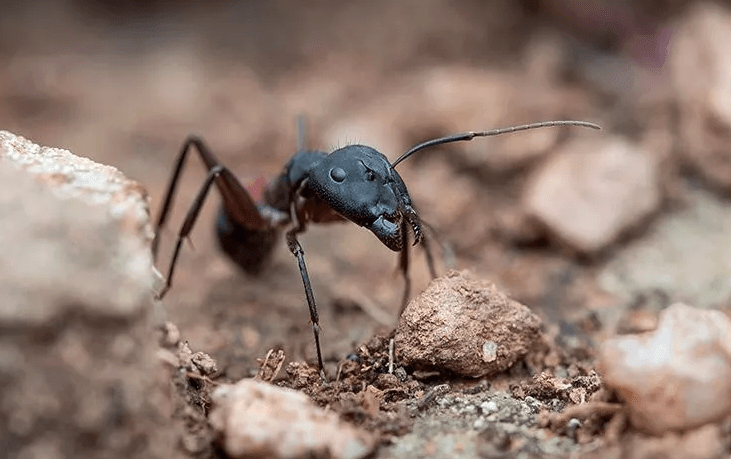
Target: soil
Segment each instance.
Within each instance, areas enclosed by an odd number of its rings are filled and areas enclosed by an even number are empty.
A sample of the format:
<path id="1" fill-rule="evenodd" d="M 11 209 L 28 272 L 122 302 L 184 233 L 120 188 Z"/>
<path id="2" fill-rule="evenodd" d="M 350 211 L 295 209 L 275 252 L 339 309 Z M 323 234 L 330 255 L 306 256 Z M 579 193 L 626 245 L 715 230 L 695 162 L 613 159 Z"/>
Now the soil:
<path id="1" fill-rule="evenodd" d="M 669 95 L 637 95 L 638 88 L 618 88 L 595 70 L 603 65 L 654 69 L 622 46 L 621 38 L 567 19 L 559 1 L 386 2 L 216 1 L 203 8 L 192 2 L 171 6 L 167 2 L 37 1 L 5 4 L 0 25 L 0 127 L 42 144 L 68 148 L 78 155 L 115 166 L 147 187 L 152 212 L 156 214 L 182 141 L 193 131 L 201 134 L 221 161 L 246 182 L 277 175 L 297 145 L 296 116 L 307 115 L 307 145 L 325 150 L 355 141 L 377 145 L 392 159 L 417 142 L 454 131 L 474 129 L 527 121 L 565 117 L 598 121 L 605 132 L 647 142 L 676 136 Z M 595 345 L 620 325 L 625 330 L 646 329 L 641 322 L 688 292 L 652 285 L 607 288 L 606 279 L 647 242 L 662 236 L 668 223 L 701 194 L 718 205 L 706 206 L 726 219 L 729 200 L 717 194 L 669 149 L 661 151 L 663 203 L 654 213 L 597 254 L 579 255 L 524 216 L 521 205 L 522 189 L 530 175 L 553 150 L 553 144 L 530 157 L 486 163 L 458 146 L 435 149 L 403 164 L 399 169 L 424 220 L 434 229 L 438 273 L 465 267 L 531 309 L 544 320 L 545 348 L 496 378 L 464 379 L 447 373 L 416 371 L 398 365 L 389 373 L 389 344 L 395 330 L 403 286 L 395 255 L 368 232 L 352 224 L 314 225 L 301 237 L 320 314 L 327 382 L 321 382 L 315 366 L 315 348 L 298 268 L 282 240 L 268 267 L 256 277 L 243 274 L 218 251 L 213 226 L 218 198 L 209 199 L 181 256 L 170 293 L 164 299 L 167 322 L 177 328 L 180 340 L 169 329 L 161 338 L 172 366 L 187 370 L 170 372 L 176 389 L 181 457 L 225 457 L 206 419 L 211 409 L 210 391 L 217 385 L 253 376 L 307 393 L 318 404 L 338 412 L 343 419 L 376 433 L 381 438 L 375 457 L 571 456 L 578 453 L 619 458 L 623 437 L 639 442 L 646 438 L 629 428 L 616 395 L 604 387 L 595 370 Z M 463 112 L 439 113 L 439 94 L 423 95 L 435 69 L 460 76 L 464 69 L 485 70 L 495 87 L 515 92 L 508 104 L 471 105 Z M 198 158 L 189 159 L 169 227 L 164 233 L 158 265 L 165 272 L 178 228 L 205 175 Z M 655 10 L 657 2 L 622 2 L 641 20 L 660 25 L 683 16 L 685 2 L 673 2 L 673 10 Z M 421 250 L 412 257 L 412 297 L 427 288 L 430 276 Z M 184 355 L 205 352 L 216 364 L 187 364 Z M 470 84 L 455 85 L 463 100 L 479 99 Z M 727 310 L 731 307 L 730 292 L 705 305 Z M 662 86 L 661 71 L 653 81 Z"/>

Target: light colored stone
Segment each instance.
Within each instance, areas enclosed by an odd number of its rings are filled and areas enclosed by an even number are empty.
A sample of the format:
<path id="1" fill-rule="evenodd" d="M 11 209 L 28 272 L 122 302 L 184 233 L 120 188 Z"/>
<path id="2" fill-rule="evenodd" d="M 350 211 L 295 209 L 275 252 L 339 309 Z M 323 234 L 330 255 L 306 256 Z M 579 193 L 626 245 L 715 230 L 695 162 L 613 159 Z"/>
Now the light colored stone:
<path id="1" fill-rule="evenodd" d="M 656 434 L 661 434 L 670 430 L 685 430 L 715 421 L 731 414 L 731 320 L 721 312 L 697 309 L 677 303 L 667 308 L 661 315 L 658 327 L 655 331 L 639 335 L 619 336 L 608 340 L 602 345 L 600 353 L 600 366 L 606 385 L 617 389 L 627 404 L 631 421 L 635 427 Z"/>
<path id="2" fill-rule="evenodd" d="M 530 180 L 523 199 L 526 213 L 545 225 L 551 233 L 568 246 L 580 252 L 589 254 L 599 252 L 613 242 L 624 232 L 656 210 L 660 204 L 661 196 L 658 184 L 658 173 L 656 160 L 651 154 L 623 139 L 616 137 L 595 138 L 579 138 L 567 144 L 541 167 Z"/>
<path id="3" fill-rule="evenodd" d="M 621 442 L 623 451 L 620 457 L 628 459 L 655 459 L 662 458 L 685 459 L 716 459 L 728 457 L 727 446 L 727 436 L 719 425 L 711 424 L 683 433 L 669 432 L 661 437 L 638 435 L 630 435 Z"/>
<path id="4" fill-rule="evenodd" d="M 731 34 L 731 10 L 726 6 L 707 1 L 695 4 L 676 26 L 672 45 L 669 54 L 669 66 L 678 103 L 680 150 L 685 157 L 710 183 L 727 191 L 731 190 L 731 151 L 728 147 L 731 137 L 731 49 L 728 38 Z"/>
<path id="5" fill-rule="evenodd" d="M 525 306 L 508 298 L 491 283 L 474 279 L 466 272 L 451 271 L 447 275 L 434 280 L 423 293 L 411 301 L 401 316 L 395 337 L 395 349 L 398 363 L 420 370 L 447 370 L 467 377 L 480 377 L 495 374 L 506 370 L 527 354 L 540 338 L 540 319 Z"/>
<path id="6" fill-rule="evenodd" d="M 0 251 L 4 255 L 0 260 L 0 291 L 4 292 L 3 304 L 0 310 L 0 320 L 10 322 L 43 323 L 74 308 L 83 308 L 89 313 L 104 316 L 129 317 L 140 313 L 152 304 L 154 287 L 159 280 L 154 276 L 149 245 L 151 234 L 146 192 L 139 183 L 129 180 L 115 168 L 98 164 L 62 149 L 43 147 L 5 131 L 0 131 L 0 163 L 4 163 L 1 182 L 6 185 L 0 196 L 0 214 L 5 222 L 0 240 Z M 29 177 L 35 178 L 36 184 L 30 183 Z"/>
<path id="7" fill-rule="evenodd" d="M 173 411 L 167 375 L 155 354 L 156 339 L 152 324 L 154 277 L 149 247 L 147 207 L 142 187 L 115 170 L 59 149 L 41 147 L 13 134 L 0 131 L 0 292 L 0 424 L 0 444 L 7 457 L 172 457 L 176 437 L 169 420 Z"/>
<path id="8" fill-rule="evenodd" d="M 251 379 L 244 379 L 233 385 L 220 385 L 213 393 L 214 408 L 210 416 L 210 422 L 219 434 L 226 453 L 232 458 L 258 457 L 295 458 L 306 457 L 327 457 L 347 459 L 362 458 L 372 452 L 375 446 L 375 439 L 371 434 L 341 421 L 336 413 L 317 407 L 305 394 Z"/>

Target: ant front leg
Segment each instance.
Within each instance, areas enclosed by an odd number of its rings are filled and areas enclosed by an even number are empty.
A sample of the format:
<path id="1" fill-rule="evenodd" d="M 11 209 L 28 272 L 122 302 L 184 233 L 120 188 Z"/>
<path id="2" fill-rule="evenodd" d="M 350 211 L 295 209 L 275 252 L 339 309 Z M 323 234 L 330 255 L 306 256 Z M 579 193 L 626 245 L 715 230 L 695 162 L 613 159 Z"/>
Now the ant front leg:
<path id="1" fill-rule="evenodd" d="M 423 234 L 421 241 L 425 254 L 427 264 L 431 278 L 434 279 L 437 277 L 435 266 L 434 259 L 429 241 L 429 237 Z"/>
<path id="2" fill-rule="evenodd" d="M 303 232 L 306 228 L 304 223 L 297 214 L 296 205 L 297 198 L 295 193 L 295 198 L 292 199 L 291 208 L 292 219 L 295 224 L 294 228 L 286 233 L 286 239 L 288 247 L 291 252 L 297 259 L 309 310 L 315 342 L 319 370 L 322 381 L 326 381 L 320 343 L 320 330 L 318 313 L 304 257 L 304 251 L 297 238 L 297 234 Z"/>
<path id="3" fill-rule="evenodd" d="M 402 248 L 399 254 L 399 268 L 404 279 L 404 291 L 399 312 L 399 318 L 407 306 L 411 288 L 411 280 L 408 272 L 409 266 L 409 253 L 408 234 L 406 222 L 403 222 L 401 230 L 402 238 Z M 420 242 L 423 247 L 429 272 L 432 280 L 437 277 L 436 272 L 433 255 L 426 235 L 422 234 L 420 237 Z"/>

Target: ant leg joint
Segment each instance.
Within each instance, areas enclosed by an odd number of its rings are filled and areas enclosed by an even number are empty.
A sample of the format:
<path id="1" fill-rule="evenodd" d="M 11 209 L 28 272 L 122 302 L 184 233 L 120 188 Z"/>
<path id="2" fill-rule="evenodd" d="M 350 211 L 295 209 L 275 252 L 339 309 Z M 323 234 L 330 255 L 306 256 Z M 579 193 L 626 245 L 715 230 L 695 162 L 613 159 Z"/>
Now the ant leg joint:
<path id="1" fill-rule="evenodd" d="M 287 233 L 286 236 L 287 241 L 287 245 L 290 251 L 296 258 L 305 253 L 296 237 L 296 231 L 292 230 Z"/>

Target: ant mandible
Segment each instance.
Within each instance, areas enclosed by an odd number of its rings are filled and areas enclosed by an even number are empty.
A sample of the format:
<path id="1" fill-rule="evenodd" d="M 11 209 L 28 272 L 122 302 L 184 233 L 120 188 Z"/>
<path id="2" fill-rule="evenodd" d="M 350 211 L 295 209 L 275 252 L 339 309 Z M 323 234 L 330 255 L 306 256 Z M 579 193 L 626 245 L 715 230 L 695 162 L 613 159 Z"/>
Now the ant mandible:
<path id="1" fill-rule="evenodd" d="M 160 234 L 168 216 L 187 154 L 194 146 L 207 169 L 207 176 L 187 214 L 179 231 L 164 286 L 157 296 L 161 299 L 171 287 L 174 271 L 183 241 L 191 232 L 210 189 L 215 184 L 222 199 L 217 225 L 218 241 L 223 251 L 248 274 L 257 274 L 270 257 L 282 230 L 289 228 L 285 234 L 288 248 L 297 260 L 310 313 L 320 373 L 324 380 L 324 368 L 320 344 L 320 330 L 317 308 L 305 262 L 304 252 L 296 236 L 306 230 L 308 223 L 325 223 L 350 221 L 368 229 L 388 248 L 399 253 L 399 268 L 406 282 L 400 310 L 405 307 L 410 291 L 408 247 L 409 228 L 413 234 L 413 245 L 422 243 L 432 278 L 436 277 L 433 260 L 418 214 L 412 203 L 405 184 L 395 167 L 418 151 L 443 144 L 539 128 L 561 126 L 575 126 L 600 129 L 598 125 L 583 121 L 548 121 L 483 131 L 467 132 L 429 140 L 414 146 L 393 162 L 374 148 L 363 145 L 348 145 L 329 153 L 306 149 L 303 122 L 300 118 L 298 151 L 288 162 L 281 173 L 264 187 L 261 199 L 257 202 L 231 171 L 220 163 L 200 136 L 189 136 L 180 150 L 156 224 L 152 247 L 153 259 L 157 258 Z"/>

